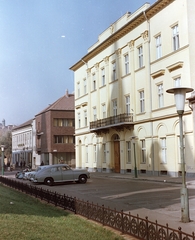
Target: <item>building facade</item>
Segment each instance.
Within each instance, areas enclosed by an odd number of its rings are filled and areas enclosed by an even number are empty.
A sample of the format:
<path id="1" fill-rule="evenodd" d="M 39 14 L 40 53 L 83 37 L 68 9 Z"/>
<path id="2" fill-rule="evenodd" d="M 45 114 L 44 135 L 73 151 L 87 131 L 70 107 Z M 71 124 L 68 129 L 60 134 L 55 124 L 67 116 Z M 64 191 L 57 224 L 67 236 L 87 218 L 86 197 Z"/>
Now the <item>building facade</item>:
<path id="1" fill-rule="evenodd" d="M 49 164 L 66 163 L 75 168 L 75 138 L 74 134 L 75 130 L 75 118 L 74 113 L 75 115 L 74 104 L 74 94 L 69 94 L 67 90 L 65 95 L 52 104 L 47 108 L 35 116 L 36 122 L 36 152 L 40 155 L 41 161 L 45 164 Z"/>
<path id="2" fill-rule="evenodd" d="M 195 7 L 195 1 L 187 0 L 158 0 L 151 6 L 147 3 L 131 14 L 127 13 L 114 23 L 99 36 L 97 43 L 88 49 L 88 53 L 70 68 L 74 72 L 75 94 L 75 121 L 76 167 L 81 168 L 87 168 L 92 171 L 101 171 L 134 174 L 136 166 L 139 174 L 156 175 L 166 175 L 177 176 L 181 175 L 179 118 L 177 114 L 173 95 L 166 93 L 166 90 L 175 87 L 184 86 L 195 88 L 195 70 L 194 66 L 195 56 L 195 30 L 192 26 L 195 19 L 193 11 Z M 195 174 L 194 144 L 194 127 L 192 110 L 188 107 L 188 103 L 186 99 L 185 110 L 183 118 L 184 127 L 186 172 L 189 177 Z"/>
<path id="3" fill-rule="evenodd" d="M 38 164 L 39 166 L 40 164 L 40 158 L 36 151 L 35 143 L 36 135 L 35 123 L 35 119 L 32 119 L 16 127 L 12 130 L 12 163 L 14 167 L 24 168 L 27 166 L 31 166 L 34 170 Z"/>

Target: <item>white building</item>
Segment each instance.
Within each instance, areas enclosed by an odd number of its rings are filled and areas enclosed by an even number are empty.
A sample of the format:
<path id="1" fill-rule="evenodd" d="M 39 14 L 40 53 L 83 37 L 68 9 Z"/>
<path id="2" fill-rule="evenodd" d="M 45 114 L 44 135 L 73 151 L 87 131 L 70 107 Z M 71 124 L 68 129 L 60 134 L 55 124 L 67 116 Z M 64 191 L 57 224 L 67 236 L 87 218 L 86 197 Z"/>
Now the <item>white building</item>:
<path id="1" fill-rule="evenodd" d="M 32 119 L 16 127 L 12 130 L 12 161 L 13 165 L 17 167 L 21 167 L 21 163 L 23 168 L 24 167 L 24 163 L 25 161 L 25 166 L 29 166 L 28 165 L 32 166 L 32 168 L 36 168 L 37 165 L 40 165 L 40 157 L 36 152 L 36 134 L 35 123 L 35 119 Z"/>
<path id="2" fill-rule="evenodd" d="M 76 164 L 77 168 L 87 168 L 93 171 L 117 172 L 134 174 L 136 163 L 139 174 L 160 175 L 168 175 L 177 176 L 181 174 L 181 167 L 179 139 L 179 122 L 173 95 L 166 93 L 166 90 L 178 86 L 185 86 L 195 88 L 195 30 L 194 26 L 195 18 L 194 12 L 195 6 L 195 0 L 158 0 L 153 5 L 145 4 L 132 14 L 127 13 L 99 35 L 97 43 L 90 47 L 87 54 L 69 69 L 74 70 L 75 94 L 75 110 Z M 192 111 L 188 106 L 187 100 L 183 118 L 184 126 L 186 171 L 188 176 L 195 175 L 194 142 L 194 131 Z M 131 140 L 136 136 L 135 145 Z"/>

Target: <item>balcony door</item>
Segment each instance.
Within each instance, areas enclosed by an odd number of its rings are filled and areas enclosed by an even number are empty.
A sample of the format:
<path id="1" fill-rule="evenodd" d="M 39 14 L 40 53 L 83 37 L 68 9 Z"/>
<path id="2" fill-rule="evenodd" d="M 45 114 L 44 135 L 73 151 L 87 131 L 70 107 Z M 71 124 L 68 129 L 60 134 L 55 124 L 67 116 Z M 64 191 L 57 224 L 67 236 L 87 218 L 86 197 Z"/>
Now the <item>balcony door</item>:
<path id="1" fill-rule="evenodd" d="M 114 159 L 115 173 L 120 173 L 120 144 L 119 137 L 120 136 L 116 135 L 114 137 Z"/>

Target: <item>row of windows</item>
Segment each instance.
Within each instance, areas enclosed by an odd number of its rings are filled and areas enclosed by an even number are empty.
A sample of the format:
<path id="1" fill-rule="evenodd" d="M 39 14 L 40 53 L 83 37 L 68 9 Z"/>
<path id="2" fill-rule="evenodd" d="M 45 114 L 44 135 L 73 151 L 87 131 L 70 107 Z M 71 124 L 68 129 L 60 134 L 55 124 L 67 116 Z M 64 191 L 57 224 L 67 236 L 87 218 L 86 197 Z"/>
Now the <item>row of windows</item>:
<path id="1" fill-rule="evenodd" d="M 62 143 L 60 144 L 69 143 L 75 143 L 75 137 L 70 135 L 55 135 L 54 138 L 54 143 Z"/>
<path id="2" fill-rule="evenodd" d="M 175 51 L 179 49 L 179 29 L 178 25 L 175 25 L 172 29 L 173 49 L 173 51 Z M 155 37 L 156 45 L 156 58 L 158 59 L 162 57 L 162 45 L 161 34 L 159 34 L 159 35 Z M 137 48 L 138 54 L 137 52 L 138 60 L 138 68 L 142 68 L 144 65 L 144 58 L 143 51 L 143 47 L 142 45 Z M 130 73 L 130 66 L 129 55 L 128 53 L 124 55 L 124 75 L 126 75 Z M 113 81 L 117 80 L 117 73 L 116 62 L 115 60 L 112 64 L 111 81 Z M 105 70 L 104 66 L 101 70 L 101 85 L 104 86 L 106 85 L 106 78 L 105 74 Z M 97 86 L 96 81 L 97 81 L 95 73 L 92 73 L 92 88 L 91 90 L 93 91 L 97 89 Z M 83 94 L 87 94 L 87 83 L 86 78 L 82 81 L 84 82 L 83 86 L 84 86 L 83 90 Z M 81 95 L 80 86 L 80 82 L 78 82 L 77 85 L 77 97 L 80 97 Z"/>
<path id="3" fill-rule="evenodd" d="M 54 118 L 53 122 L 54 120 L 53 124 L 56 128 L 58 126 L 61 127 L 67 126 L 74 127 L 75 125 L 75 120 L 74 119 L 70 119 L 58 118 Z"/>
<path id="4" fill-rule="evenodd" d="M 31 146 L 32 142 L 32 134 L 31 132 L 27 132 L 27 133 L 18 134 L 17 136 L 13 136 L 13 147 L 20 146 L 20 147 Z"/>
<path id="5" fill-rule="evenodd" d="M 160 155 L 160 163 L 165 164 L 167 163 L 167 151 L 166 138 L 161 138 L 160 141 L 160 147 L 159 151 Z M 127 164 L 131 164 L 135 159 L 133 158 L 132 160 L 132 155 L 133 157 L 135 153 L 136 152 L 132 153 L 132 141 L 127 141 L 126 144 L 126 162 Z M 140 148 L 141 153 L 140 164 L 145 164 L 146 162 L 146 144 L 145 139 L 141 140 L 140 139 L 140 144 L 141 150 Z M 103 163 L 106 163 L 106 144 L 102 144 L 102 149 Z M 94 162 L 97 162 L 97 146 L 95 145 L 93 146 L 94 154 Z M 86 163 L 90 162 L 89 161 L 88 147 L 87 145 L 85 149 L 86 153 Z M 180 152 L 179 150 L 178 153 L 178 163 L 181 163 Z M 178 135 L 178 148 L 176 149 L 180 149 L 180 140 Z"/>
<path id="6" fill-rule="evenodd" d="M 157 85 L 157 91 L 156 91 L 158 95 L 158 107 L 160 108 L 164 107 L 164 100 L 163 83 L 161 83 Z M 140 113 L 144 113 L 145 111 L 145 97 L 144 90 L 140 90 L 142 91 L 139 91 L 139 101 Z M 125 97 L 125 112 L 126 114 L 130 114 L 131 112 L 130 99 L 130 95 L 126 96 Z M 112 100 L 112 116 L 117 116 L 118 113 L 117 112 L 118 107 L 117 104 L 117 99 L 113 99 L 115 100 Z M 101 109 L 102 114 L 101 118 L 103 119 L 107 117 L 107 115 L 106 104 L 102 104 Z M 181 86 L 181 79 L 182 78 L 178 77 L 174 79 L 174 86 L 177 87 Z M 95 107 L 93 107 L 93 112 L 92 110 L 93 115 L 92 117 L 92 121 L 96 121 L 97 119 L 97 108 Z M 83 126 L 86 127 L 87 127 L 88 123 L 87 112 L 87 110 L 84 110 L 84 122 Z M 82 127 L 81 126 L 81 114 L 79 111 L 77 114 L 78 124 L 78 128 Z"/>

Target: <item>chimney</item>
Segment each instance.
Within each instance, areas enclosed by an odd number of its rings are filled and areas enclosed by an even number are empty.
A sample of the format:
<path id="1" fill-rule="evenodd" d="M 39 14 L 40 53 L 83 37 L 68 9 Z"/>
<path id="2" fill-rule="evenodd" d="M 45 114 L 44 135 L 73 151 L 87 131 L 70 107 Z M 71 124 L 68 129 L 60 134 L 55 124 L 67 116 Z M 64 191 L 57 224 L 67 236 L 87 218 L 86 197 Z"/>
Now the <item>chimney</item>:
<path id="1" fill-rule="evenodd" d="M 65 94 L 67 98 L 69 96 L 68 89 L 66 89 L 66 94 Z"/>

